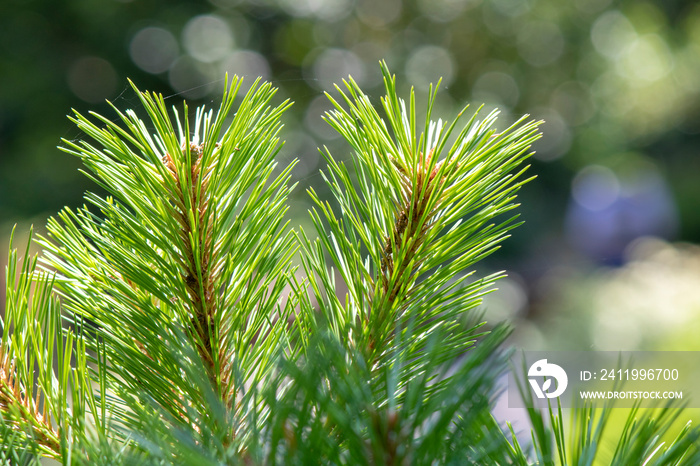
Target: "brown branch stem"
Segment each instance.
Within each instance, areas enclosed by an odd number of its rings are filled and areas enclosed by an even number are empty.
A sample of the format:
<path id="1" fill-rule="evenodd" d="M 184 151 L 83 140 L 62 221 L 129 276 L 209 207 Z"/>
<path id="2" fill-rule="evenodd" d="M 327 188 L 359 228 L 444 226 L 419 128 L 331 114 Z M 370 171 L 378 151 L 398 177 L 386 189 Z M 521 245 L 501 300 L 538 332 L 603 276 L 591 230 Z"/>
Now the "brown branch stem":
<path id="1" fill-rule="evenodd" d="M 406 189 L 404 196 L 404 207 L 397 213 L 392 232 L 386 240 L 382 253 L 379 276 L 382 283 L 381 301 L 387 298 L 386 306 L 392 306 L 401 290 L 404 281 L 391 278 L 403 276 L 407 273 L 412 273 L 408 269 L 415 253 L 422 244 L 426 233 L 431 224 L 430 218 L 423 218 L 429 206 L 431 197 L 439 183 L 434 180 L 443 162 L 439 162 L 430 170 L 433 153 L 432 149 L 425 158 L 421 152 L 414 184 L 412 175 L 397 161 L 392 160 L 403 179 L 403 183 Z M 383 347 L 385 341 L 378 341 L 378 335 L 370 334 L 369 351 Z M 400 262 L 396 263 L 395 253 L 401 248 L 404 243 L 409 248 Z M 392 331 L 397 316 L 393 316 Z"/>
<path id="2" fill-rule="evenodd" d="M 57 455 L 61 452 L 59 434 L 53 427 L 47 404 L 45 399 L 43 410 L 39 408 L 40 404 L 41 392 L 37 386 L 36 398 L 32 398 L 31 387 L 22 386 L 16 372 L 15 361 L 7 356 L 5 348 L 0 348 L 0 410 L 4 413 L 10 413 L 10 418 L 6 418 L 5 422 L 11 423 L 19 430 L 29 426 L 32 432 L 27 435 L 33 438 L 42 446 Z M 16 419 L 12 412 L 18 413 L 21 419 Z"/>
<path id="3" fill-rule="evenodd" d="M 197 350 L 205 364 L 210 381 L 224 401 L 228 402 L 229 394 L 223 392 L 228 385 L 228 380 L 222 380 L 229 377 L 231 371 L 224 367 L 217 368 L 217 362 L 226 361 L 220 356 L 218 348 L 212 348 L 212 344 L 215 340 L 217 305 L 215 288 L 214 263 L 212 255 L 213 247 L 213 225 L 209 216 L 210 196 L 208 188 L 207 167 L 201 167 L 204 144 L 190 144 L 189 148 L 183 148 L 183 161 L 186 160 L 184 151 L 189 150 L 192 163 L 186 180 L 181 180 L 175 162 L 168 153 L 162 160 L 175 180 L 176 192 L 172 193 L 172 202 L 177 211 L 177 219 L 181 227 L 179 234 L 184 247 L 181 253 L 182 276 L 189 296 L 190 320 L 186 325 L 196 341 Z M 191 239 L 196 234 L 195 245 L 199 249 L 194 251 Z"/>

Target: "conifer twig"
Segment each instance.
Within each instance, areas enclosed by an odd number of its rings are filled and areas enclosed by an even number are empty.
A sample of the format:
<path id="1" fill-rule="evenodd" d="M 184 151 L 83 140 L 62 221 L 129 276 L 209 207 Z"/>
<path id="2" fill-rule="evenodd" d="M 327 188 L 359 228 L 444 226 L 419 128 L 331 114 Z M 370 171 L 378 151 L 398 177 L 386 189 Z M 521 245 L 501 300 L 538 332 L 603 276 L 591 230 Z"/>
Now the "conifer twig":
<path id="1" fill-rule="evenodd" d="M 94 321 L 97 333 L 86 341 L 94 349 L 103 341 L 108 365 L 106 378 L 109 388 L 119 396 L 110 398 L 117 411 L 137 410 L 144 416 L 120 416 L 120 422 L 136 430 L 147 429 L 148 408 L 154 405 L 168 413 L 168 419 L 204 434 L 206 420 L 194 411 L 211 405 L 206 384 L 182 378 L 182 372 L 200 373 L 190 365 L 203 364 L 208 383 L 230 415 L 224 426 L 214 429 L 223 445 L 231 445 L 243 418 L 263 423 L 267 412 L 249 389 L 265 382 L 266 375 L 275 368 L 275 356 L 292 337 L 287 321 L 294 306 L 294 299 L 281 306 L 281 295 L 287 283 L 295 247 L 283 221 L 291 166 L 274 175 L 280 117 L 290 103 L 269 106 L 275 91 L 269 84 L 253 83 L 230 118 L 241 80 L 234 77 L 216 114 L 198 109 L 191 123 L 186 104 L 182 113 L 167 111 L 162 95 L 137 92 L 156 134 L 150 134 L 145 123 L 133 111 L 117 112 L 124 127 L 100 115 L 93 115 L 102 126 L 77 113 L 73 121 L 102 147 L 66 141 L 67 151 L 82 158 L 91 176 L 114 197 L 85 196 L 89 203 L 100 211 L 100 217 L 84 209 L 76 213 L 67 209 L 49 223 L 45 263 L 58 271 L 57 286 L 69 315 Z M 248 416 L 247 409 L 252 409 L 258 418 Z"/>

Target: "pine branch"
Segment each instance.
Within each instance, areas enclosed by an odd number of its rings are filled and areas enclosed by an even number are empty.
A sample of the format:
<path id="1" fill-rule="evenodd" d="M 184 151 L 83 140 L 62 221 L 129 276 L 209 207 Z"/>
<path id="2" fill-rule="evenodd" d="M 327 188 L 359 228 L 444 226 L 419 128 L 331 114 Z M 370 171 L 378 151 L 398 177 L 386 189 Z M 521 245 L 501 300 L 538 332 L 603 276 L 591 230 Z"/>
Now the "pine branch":
<path id="1" fill-rule="evenodd" d="M 490 129 L 497 117 L 494 112 L 481 122 L 475 113 L 459 132 L 452 148 L 447 145 L 464 110 L 452 124 L 430 121 L 437 90 L 430 89 L 424 133 L 417 135 L 415 99 L 412 91 L 408 105 L 396 95 L 395 80 L 383 64 L 386 94 L 382 101 L 388 119 L 383 120 L 353 79 L 345 83 L 347 92 L 338 88 L 342 103 L 330 98 L 336 109 L 327 115 L 327 121 L 348 141 L 355 151 L 353 166 L 357 184 L 343 163 L 339 163 L 326 151 L 329 171 L 326 179 L 343 213 L 341 219 L 311 191 L 317 209 L 311 214 L 322 244 L 350 291 L 344 304 L 334 296 L 334 281 L 319 250 L 302 233 L 301 238 L 308 256 L 306 267 L 314 291 L 329 322 L 341 341 L 347 333 L 351 344 L 363 349 L 365 356 L 376 364 L 390 363 L 394 342 L 401 340 L 405 349 L 419 359 L 427 337 L 436 325 L 452 329 L 439 360 L 451 360 L 473 343 L 474 328 L 458 330 L 465 311 L 478 305 L 481 296 L 499 275 L 472 282 L 465 270 L 495 250 L 506 237 L 515 217 L 493 225 L 494 218 L 515 208 L 514 194 L 528 179 L 521 179 L 525 169 L 521 165 L 528 155 L 528 147 L 538 136 L 536 122 L 519 121 L 499 134 Z"/>
<path id="2" fill-rule="evenodd" d="M 284 366 L 279 380 L 292 379 L 288 389 L 282 397 L 270 394 L 271 412 L 270 464 L 384 464 L 391 465 L 414 464 L 507 464 L 506 444 L 490 414 L 490 405 L 496 379 L 505 366 L 501 355 L 497 355 L 496 348 L 508 332 L 505 328 L 499 327 L 454 368 L 454 374 L 442 381 L 444 389 L 437 392 L 433 390 L 435 365 L 429 365 L 421 371 L 402 389 L 403 395 L 399 400 L 396 382 L 406 361 L 399 356 L 395 366 L 385 365 L 374 371 L 360 351 L 352 351 L 352 364 L 348 364 L 348 349 L 332 335 L 319 333 L 312 338 L 305 365 L 289 360 Z M 439 354 L 442 334 L 439 329 L 431 337 L 426 350 L 430 357 Z M 373 385 L 366 382 L 377 376 L 383 384 Z M 383 403 L 377 402 L 378 392 L 382 392 Z"/>
<path id="3" fill-rule="evenodd" d="M 130 410 L 156 405 L 184 427 L 201 431 L 203 418 L 190 416 L 190 409 L 207 407 L 206 388 L 197 380 L 182 379 L 183 363 L 205 366 L 206 378 L 223 404 L 238 416 L 245 417 L 244 394 L 248 387 L 264 382 L 280 345 L 288 345 L 292 332 L 287 322 L 295 301 L 282 305 L 282 293 L 291 274 L 291 259 L 296 249 L 284 223 L 290 166 L 274 177 L 280 117 L 289 104 L 270 107 L 275 91 L 269 84 L 254 84 L 243 98 L 233 118 L 229 119 L 240 83 L 235 77 L 216 115 L 198 108 L 191 128 L 187 107 L 172 120 L 162 96 L 137 91 L 156 134 L 151 135 L 134 111 L 117 112 L 123 126 L 98 115 L 92 115 L 103 127 L 76 112 L 75 123 L 102 147 L 66 141 L 67 151 L 82 158 L 92 178 L 115 197 L 104 198 L 89 193 L 85 199 L 100 212 L 99 216 L 85 208 L 75 213 L 67 209 L 49 223 L 45 263 L 58 271 L 57 286 L 71 315 L 95 322 L 95 336 L 88 340 L 93 350 L 103 340 L 109 366 L 107 383 L 117 396 L 113 400 L 121 422 L 127 429 L 143 427 Z M 197 349 L 194 359 L 190 354 L 190 347 Z M 229 442 L 235 434 L 233 428 L 228 434 Z"/>
<path id="4" fill-rule="evenodd" d="M 0 323 L 3 338 L 0 342 L 0 431 L 4 436 L 13 431 L 13 437 L 0 445 L 0 452 L 4 454 L 14 449 L 59 459 L 71 450 L 72 441 L 80 441 L 80 434 L 76 435 L 71 431 L 86 415 L 87 404 L 94 401 L 90 393 L 75 396 L 88 387 L 83 377 L 87 370 L 84 358 L 78 356 L 75 367 L 70 366 L 74 348 L 84 350 L 81 337 L 76 335 L 70 330 L 63 330 L 59 302 L 53 294 L 53 277 L 49 274 L 36 271 L 37 257 L 30 254 L 29 248 L 32 243 L 31 232 L 23 260 L 19 258 L 17 250 L 13 248 L 14 229 L 10 242 L 9 262 L 6 269 L 6 306 L 4 318 Z M 97 412 L 94 408 L 91 413 L 97 420 Z"/>
<path id="5" fill-rule="evenodd" d="M 40 278 L 35 296 L 31 293 L 31 279 L 36 263 L 36 257 L 32 260 L 28 250 L 18 276 L 16 250 L 11 250 L 7 274 L 6 313 L 3 325 L 3 338 L 0 347 L 0 411 L 6 414 L 3 425 L 18 430 L 45 452 L 55 457 L 59 456 L 61 449 L 59 433 L 54 429 L 49 409 L 50 403 L 42 389 L 34 384 L 35 366 L 40 372 L 40 382 L 46 382 L 46 371 L 53 368 L 44 366 L 52 360 L 44 360 L 42 356 L 51 357 L 49 353 L 45 353 L 42 328 L 43 318 L 49 308 L 55 308 L 55 303 L 49 301 L 50 280 L 46 277 Z"/>
<path id="6" fill-rule="evenodd" d="M 445 375 L 446 365 L 474 345 L 480 325 L 468 314 L 500 273 L 473 282 L 465 269 L 495 250 L 513 226 L 512 219 L 496 224 L 489 223 L 497 216 L 515 209 L 514 194 L 523 183 L 521 162 L 528 156 L 528 147 L 537 137 L 537 122 L 519 121 L 498 135 L 490 128 L 496 119 L 493 113 L 482 122 L 474 115 L 459 132 L 452 148 L 446 145 L 458 123 L 431 122 L 431 113 L 437 90 L 430 89 L 424 133 L 417 135 L 415 98 L 412 92 L 407 106 L 396 94 L 394 79 L 383 64 L 387 95 L 382 100 L 388 118 L 384 121 L 352 78 L 346 84 L 346 92 L 338 88 L 342 104 L 331 98 L 335 108 L 325 119 L 353 146 L 352 172 L 325 151 L 329 167 L 325 178 L 342 212 L 340 217 L 311 190 L 317 208 L 310 213 L 320 238 L 313 244 L 302 231 L 299 236 L 310 287 L 320 305 L 322 318 L 317 324 L 317 333 L 328 328 L 345 351 L 332 366 L 340 366 L 343 359 L 354 380 L 335 385 L 336 375 L 290 375 L 297 385 L 307 378 L 328 379 L 329 393 L 310 387 L 303 400 L 323 399 L 322 404 L 302 407 L 293 445 L 315 442 L 303 434 L 305 428 L 325 430 L 339 436 L 340 444 L 327 454 L 340 455 L 339 462 L 350 461 L 335 451 L 362 451 L 350 462 L 400 464 L 418 455 L 424 460 L 446 454 L 442 445 L 454 420 L 447 414 L 429 436 L 422 437 L 431 412 L 458 412 L 475 401 L 465 397 L 449 407 L 432 405 L 430 400 L 443 400 L 462 391 L 456 390 L 457 377 Z M 349 420 L 336 414 L 354 397 L 351 386 L 367 384 L 361 403 L 355 402 L 353 410 L 367 417 L 354 427 Z M 327 252 L 349 291 L 344 300 L 336 295 L 336 276 L 324 257 Z M 325 423 L 303 423 L 315 412 L 328 413 Z M 499 455 L 486 448 L 473 456 L 483 459 Z M 427 405 L 424 421 L 416 422 L 414 416 Z M 491 417 L 481 414 L 470 420 L 491 423 Z M 460 447 L 462 458 L 473 457 Z M 479 409 L 488 410 L 488 400 Z M 475 389 L 473 396 L 486 394 Z M 425 443 L 411 441 L 420 437 Z"/>

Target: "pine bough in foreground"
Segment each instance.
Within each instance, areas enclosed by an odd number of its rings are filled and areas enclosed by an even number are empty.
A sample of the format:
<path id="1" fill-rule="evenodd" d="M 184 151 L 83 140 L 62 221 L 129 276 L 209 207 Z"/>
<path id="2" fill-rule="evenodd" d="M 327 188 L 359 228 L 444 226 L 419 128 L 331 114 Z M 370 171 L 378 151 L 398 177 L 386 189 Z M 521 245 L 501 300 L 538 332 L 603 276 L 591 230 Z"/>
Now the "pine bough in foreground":
<path id="1" fill-rule="evenodd" d="M 688 427 L 670 435 L 678 409 L 662 409 L 655 413 L 632 412 L 616 444 L 606 432 L 611 410 L 574 409 L 571 429 L 564 429 L 561 412 L 531 410 L 532 437 L 498 425 L 489 412 L 506 362 L 498 349 L 508 330 L 501 326 L 485 333 L 476 308 L 501 273 L 477 280 L 472 277 L 474 264 L 497 249 L 515 223 L 514 202 L 539 122 L 521 120 L 498 134 L 492 129 L 497 115 L 462 112 L 452 124 L 432 117 L 436 91 L 431 88 L 426 110 L 418 116 L 413 92 L 405 102 L 396 95 L 395 80 L 383 65 L 386 93 L 379 112 L 352 79 L 344 85 L 325 119 L 354 149 L 347 165 L 324 151 L 328 166 L 324 176 L 334 198 L 332 205 L 312 190 L 314 234 L 291 229 L 285 221 L 291 167 L 276 168 L 281 116 L 290 103 L 273 104 L 274 88 L 257 81 L 233 109 L 241 82 L 234 77 L 217 113 L 197 109 L 193 126 L 187 111 L 168 113 L 162 96 L 137 92 L 150 119 L 142 122 L 133 111 L 117 112 L 117 119 L 77 114 L 72 119 L 90 140 L 65 143 L 65 150 L 83 159 L 87 175 L 110 194 L 106 198 L 88 192 L 83 209 L 65 209 L 48 223 L 41 259 L 10 253 L 0 356 L 0 457 L 4 464 L 27 464 L 46 456 L 68 464 L 589 464 L 699 464 L 698 431 Z"/>

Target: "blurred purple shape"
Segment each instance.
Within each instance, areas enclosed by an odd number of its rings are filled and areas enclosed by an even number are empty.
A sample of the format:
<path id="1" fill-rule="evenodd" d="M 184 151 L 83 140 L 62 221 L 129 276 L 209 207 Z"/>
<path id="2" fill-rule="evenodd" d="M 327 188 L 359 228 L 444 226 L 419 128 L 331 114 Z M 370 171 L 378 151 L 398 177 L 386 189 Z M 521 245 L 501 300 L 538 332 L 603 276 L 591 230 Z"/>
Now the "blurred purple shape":
<path id="1" fill-rule="evenodd" d="M 575 248 L 597 262 L 609 265 L 620 265 L 623 261 L 623 253 L 627 245 L 635 239 L 644 236 L 653 236 L 666 239 L 672 239 L 678 230 L 679 220 L 677 209 L 671 193 L 665 181 L 655 168 L 648 166 L 634 170 L 631 175 L 618 179 L 611 170 L 598 166 L 589 166 L 580 171 L 572 183 L 572 197 L 569 203 L 565 220 L 567 237 Z"/>

